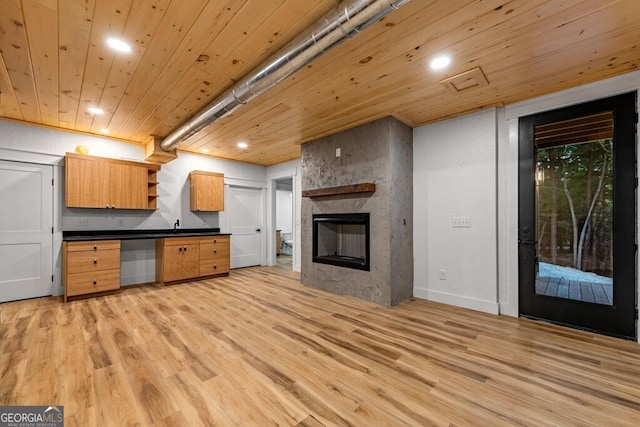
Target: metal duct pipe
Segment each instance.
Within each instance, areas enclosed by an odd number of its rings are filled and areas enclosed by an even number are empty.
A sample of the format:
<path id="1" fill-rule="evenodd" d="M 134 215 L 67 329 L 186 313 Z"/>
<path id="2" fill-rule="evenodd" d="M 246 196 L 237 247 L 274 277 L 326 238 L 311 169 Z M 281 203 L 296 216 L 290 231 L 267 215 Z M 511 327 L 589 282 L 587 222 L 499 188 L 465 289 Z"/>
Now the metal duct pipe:
<path id="1" fill-rule="evenodd" d="M 288 43 L 271 57 L 214 100 L 184 124 L 170 134 L 160 142 L 160 147 L 166 151 L 171 151 L 181 145 L 190 137 L 218 119 L 225 116 L 282 81 L 346 39 L 359 32 L 409 1 L 410 0 L 344 0 L 333 10 L 325 15 L 308 29 Z"/>

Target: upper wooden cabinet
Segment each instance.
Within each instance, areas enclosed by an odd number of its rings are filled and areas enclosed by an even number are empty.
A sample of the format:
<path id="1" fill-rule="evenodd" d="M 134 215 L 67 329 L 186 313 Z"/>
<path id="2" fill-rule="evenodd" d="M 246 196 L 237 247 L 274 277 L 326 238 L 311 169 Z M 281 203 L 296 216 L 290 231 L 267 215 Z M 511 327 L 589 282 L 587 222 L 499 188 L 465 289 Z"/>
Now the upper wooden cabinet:
<path id="1" fill-rule="evenodd" d="M 224 174 L 220 173 L 207 172 L 203 171 L 193 171 L 189 173 L 190 185 L 190 207 L 191 211 L 224 211 Z"/>
<path id="2" fill-rule="evenodd" d="M 147 209 L 156 209 L 157 188 L 156 174 L 160 169 L 159 165 L 68 153 L 65 159 L 65 207 L 88 208 Z"/>

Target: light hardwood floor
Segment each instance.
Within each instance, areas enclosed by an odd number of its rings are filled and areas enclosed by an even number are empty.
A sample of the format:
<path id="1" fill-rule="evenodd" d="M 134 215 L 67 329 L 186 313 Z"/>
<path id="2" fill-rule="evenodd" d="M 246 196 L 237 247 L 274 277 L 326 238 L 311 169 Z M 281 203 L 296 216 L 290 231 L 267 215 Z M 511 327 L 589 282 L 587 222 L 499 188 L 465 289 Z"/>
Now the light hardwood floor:
<path id="1" fill-rule="evenodd" d="M 520 319 L 494 316 L 420 300 L 408 301 L 390 309 L 300 286 L 298 274 L 280 268 L 258 267 L 231 271 L 231 276 L 179 285 L 126 288 L 116 294 L 65 303 L 58 297 L 0 304 L 0 405 L 65 405 L 66 426 L 182 425 L 297 426 L 523 426 L 640 426 L 640 344 Z"/>

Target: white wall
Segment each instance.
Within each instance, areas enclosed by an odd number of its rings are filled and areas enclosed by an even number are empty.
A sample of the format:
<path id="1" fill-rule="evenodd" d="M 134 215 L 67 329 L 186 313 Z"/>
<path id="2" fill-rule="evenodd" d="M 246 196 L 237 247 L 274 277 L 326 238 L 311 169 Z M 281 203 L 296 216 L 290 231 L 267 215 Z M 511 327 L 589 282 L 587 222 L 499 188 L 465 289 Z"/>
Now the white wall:
<path id="1" fill-rule="evenodd" d="M 162 166 L 158 176 L 158 210 L 146 211 L 87 209 L 70 209 L 64 207 L 64 179 L 63 158 L 66 152 L 73 152 L 77 145 L 88 146 L 91 155 L 140 161 L 144 161 L 144 151 L 142 146 L 127 143 L 113 139 L 59 130 L 0 119 L 0 159 L 47 164 L 54 165 L 54 271 L 54 295 L 62 295 L 60 250 L 63 230 L 140 229 L 161 229 L 172 228 L 176 220 L 180 218 L 181 228 L 202 228 L 219 227 L 226 232 L 225 212 L 191 212 L 189 208 L 189 193 L 188 174 L 192 169 L 225 173 L 225 184 L 266 187 L 266 167 L 180 152 L 178 158 Z M 125 285 L 155 281 L 155 241 L 136 240 L 122 242 L 121 261 L 121 283 Z"/>
<path id="2" fill-rule="evenodd" d="M 518 214 L 518 118 L 528 115 L 581 103 L 640 89 L 640 70 L 616 77 L 511 105 L 501 109 L 484 111 L 414 129 L 414 188 L 420 189 L 420 197 L 414 197 L 414 218 L 415 296 L 494 313 L 518 316 L 518 253 L 517 238 Z M 452 229 L 451 216 L 468 216 L 471 220 L 471 229 Z M 439 280 L 440 269 L 446 271 L 447 280 Z"/>
<path id="3" fill-rule="evenodd" d="M 414 189 L 419 189 L 420 197 L 414 197 L 414 294 L 417 297 L 498 314 L 497 286 L 497 250 L 496 197 L 497 175 L 496 143 L 497 139 L 496 110 L 492 109 L 477 113 L 421 127 L 414 129 Z M 452 218 L 469 218 L 471 227 L 467 228 L 453 228 Z M 446 280 L 439 278 L 443 270 Z"/>
<path id="4" fill-rule="evenodd" d="M 280 230 L 284 233 L 291 233 L 293 228 L 293 195 L 292 191 L 284 190 L 276 190 L 276 229 Z"/>

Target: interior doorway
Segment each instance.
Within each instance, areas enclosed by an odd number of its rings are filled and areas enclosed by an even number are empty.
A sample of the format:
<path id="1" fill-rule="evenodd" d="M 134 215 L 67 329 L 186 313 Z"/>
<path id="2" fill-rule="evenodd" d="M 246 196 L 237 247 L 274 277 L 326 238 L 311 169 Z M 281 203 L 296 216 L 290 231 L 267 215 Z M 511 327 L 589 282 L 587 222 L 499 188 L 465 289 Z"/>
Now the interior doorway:
<path id="1" fill-rule="evenodd" d="M 275 242 L 276 266 L 289 270 L 293 270 L 294 240 L 294 208 L 293 185 L 293 177 L 275 179 L 275 223 L 276 237 Z"/>
<path id="2" fill-rule="evenodd" d="M 636 338 L 636 253 L 635 229 L 636 207 L 636 137 L 636 93 L 632 93 L 521 118 L 519 125 L 520 150 L 519 173 L 519 309 L 521 315 L 630 338 Z"/>

